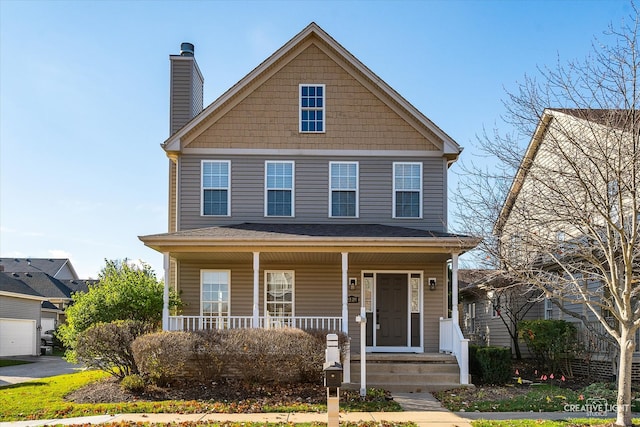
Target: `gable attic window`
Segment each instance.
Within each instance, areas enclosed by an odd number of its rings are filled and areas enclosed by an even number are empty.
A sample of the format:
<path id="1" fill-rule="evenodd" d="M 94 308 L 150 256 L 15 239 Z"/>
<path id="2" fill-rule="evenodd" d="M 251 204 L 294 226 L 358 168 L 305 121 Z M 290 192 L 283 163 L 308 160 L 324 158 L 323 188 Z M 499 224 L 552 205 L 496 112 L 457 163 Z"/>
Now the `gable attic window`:
<path id="1" fill-rule="evenodd" d="M 230 161 L 211 161 L 203 160 L 201 165 L 202 177 L 201 184 L 202 188 L 201 197 L 202 215 L 207 216 L 229 216 L 230 208 Z"/>
<path id="2" fill-rule="evenodd" d="M 393 214 L 394 218 L 422 218 L 422 163 L 393 162 L 393 203 L 394 207 Z"/>
<path id="3" fill-rule="evenodd" d="M 330 162 L 330 217 L 358 217 L 358 162 Z"/>
<path id="4" fill-rule="evenodd" d="M 300 115 L 300 122 L 299 131 L 302 133 L 322 133 L 325 131 L 324 122 L 324 112 L 325 101 L 324 97 L 325 91 L 325 85 L 321 84 L 300 84 L 299 89 Z"/>
<path id="5" fill-rule="evenodd" d="M 265 216 L 273 216 L 290 217 L 294 216 L 294 161 L 266 161 L 265 166 Z"/>

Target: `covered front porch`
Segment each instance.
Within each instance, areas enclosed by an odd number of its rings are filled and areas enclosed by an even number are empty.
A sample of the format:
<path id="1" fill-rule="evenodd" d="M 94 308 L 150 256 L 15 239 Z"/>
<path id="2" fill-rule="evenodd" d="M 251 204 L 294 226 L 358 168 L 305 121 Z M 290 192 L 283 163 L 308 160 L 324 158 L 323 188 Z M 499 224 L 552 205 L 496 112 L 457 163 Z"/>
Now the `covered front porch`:
<path id="1" fill-rule="evenodd" d="M 235 226 L 219 227 L 141 237 L 145 244 L 165 254 L 165 306 L 163 312 L 163 329 L 180 330 L 289 327 L 343 332 L 350 337 L 351 354 L 382 352 L 415 354 L 444 352 L 455 354 L 461 369 L 461 381 L 468 382 L 463 338 L 457 323 L 457 304 L 448 307 L 448 285 L 456 302 L 458 289 L 457 276 L 459 254 L 475 245 L 478 240 L 467 237 L 380 225 L 339 227 L 335 226 L 267 224 L 243 224 Z M 169 288 L 176 290 L 186 304 L 181 313 L 169 313 Z M 363 312 L 368 323 L 364 330 L 355 318 Z M 448 279 L 448 261 L 451 266 L 451 284 Z"/>

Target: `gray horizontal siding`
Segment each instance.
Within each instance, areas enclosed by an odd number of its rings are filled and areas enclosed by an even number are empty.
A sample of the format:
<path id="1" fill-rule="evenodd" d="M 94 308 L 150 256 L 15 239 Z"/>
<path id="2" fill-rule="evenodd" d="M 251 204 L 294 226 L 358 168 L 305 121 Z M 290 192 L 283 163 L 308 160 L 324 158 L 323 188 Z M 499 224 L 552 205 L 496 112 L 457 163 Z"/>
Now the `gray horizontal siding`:
<path id="1" fill-rule="evenodd" d="M 391 159 L 375 157 L 358 158 L 312 157 L 249 157 L 245 156 L 205 157 L 184 155 L 179 161 L 180 191 L 180 230 L 220 225 L 253 222 L 346 223 L 375 223 L 441 231 L 446 231 L 446 183 L 443 170 L 443 158 L 423 158 L 423 219 L 392 219 L 392 165 L 394 161 L 416 161 L 416 158 L 397 158 Z M 295 160 L 295 218 L 264 218 L 264 164 L 265 160 Z M 359 218 L 329 218 L 328 170 L 330 161 L 359 161 L 360 199 Z M 231 160 L 231 217 L 201 217 L 201 162 L 203 160 Z"/>
<path id="2" fill-rule="evenodd" d="M 22 298 L 17 298 L 5 296 L 0 296 L 0 318 L 21 319 L 25 319 L 36 320 L 39 325 L 40 322 L 41 301 L 37 300 L 34 300 Z"/>

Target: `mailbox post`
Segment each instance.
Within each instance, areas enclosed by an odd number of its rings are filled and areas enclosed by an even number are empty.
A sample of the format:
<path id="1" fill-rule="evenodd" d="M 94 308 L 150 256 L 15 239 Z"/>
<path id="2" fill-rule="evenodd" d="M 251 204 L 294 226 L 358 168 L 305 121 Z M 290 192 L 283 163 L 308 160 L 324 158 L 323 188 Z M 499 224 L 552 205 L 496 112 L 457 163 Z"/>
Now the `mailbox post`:
<path id="1" fill-rule="evenodd" d="M 323 367 L 324 375 L 324 384 L 327 389 L 327 405 L 328 427 L 338 427 L 339 423 L 339 389 L 342 383 L 343 377 L 343 368 L 340 362 L 340 356 L 338 344 L 338 336 L 335 334 L 327 334 L 327 346 L 325 352 L 325 362 Z"/>

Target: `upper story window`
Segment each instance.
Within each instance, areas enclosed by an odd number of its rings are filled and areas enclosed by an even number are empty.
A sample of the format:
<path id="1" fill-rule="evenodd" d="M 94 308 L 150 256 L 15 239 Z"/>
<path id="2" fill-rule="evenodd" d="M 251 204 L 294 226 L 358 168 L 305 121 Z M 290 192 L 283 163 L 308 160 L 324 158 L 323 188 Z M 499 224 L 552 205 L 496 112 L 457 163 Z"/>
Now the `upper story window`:
<path id="1" fill-rule="evenodd" d="M 287 217 L 294 216 L 294 161 L 267 161 L 265 164 L 265 216 L 283 216 Z"/>
<path id="2" fill-rule="evenodd" d="M 302 84 L 299 86 L 300 94 L 300 132 L 311 133 L 321 133 L 325 131 L 324 121 L 325 103 L 325 85 L 321 84 Z"/>
<path id="3" fill-rule="evenodd" d="M 213 161 L 203 160 L 201 165 L 202 175 L 201 185 L 202 187 L 202 197 L 201 201 L 202 211 L 202 215 L 219 216 L 230 216 L 230 161 Z"/>
<path id="4" fill-rule="evenodd" d="M 394 207 L 393 218 L 422 218 L 422 163 L 393 162 L 393 203 Z"/>
<path id="5" fill-rule="evenodd" d="M 330 217 L 358 217 L 358 162 L 330 162 Z"/>

